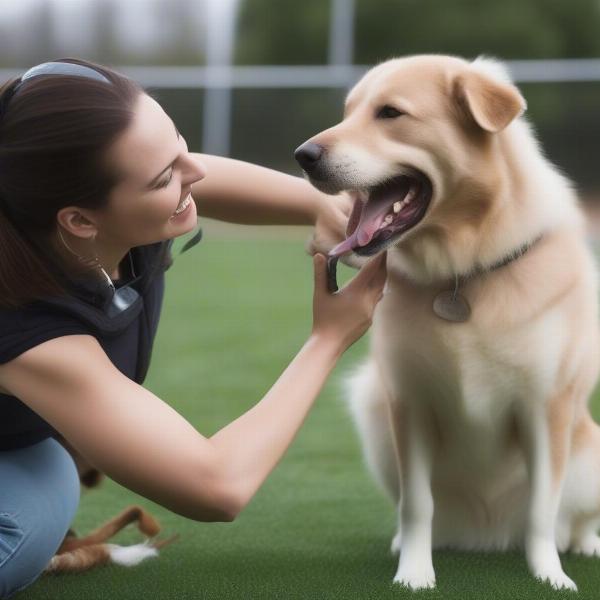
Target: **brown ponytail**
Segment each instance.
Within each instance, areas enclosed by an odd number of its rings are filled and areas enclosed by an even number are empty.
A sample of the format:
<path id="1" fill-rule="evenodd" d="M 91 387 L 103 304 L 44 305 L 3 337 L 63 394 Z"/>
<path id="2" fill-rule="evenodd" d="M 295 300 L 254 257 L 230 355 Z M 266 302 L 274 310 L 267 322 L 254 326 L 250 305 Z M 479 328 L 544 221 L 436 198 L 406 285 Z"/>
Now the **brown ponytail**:
<path id="1" fill-rule="evenodd" d="M 10 221 L 0 207 L 0 308 L 17 308 L 37 298 L 56 295 L 64 294 L 62 287 L 39 256 L 32 246 Z"/>
<path id="2" fill-rule="evenodd" d="M 60 59 L 54 62 L 68 62 L 91 67 L 106 77 L 112 85 L 93 79 L 64 75 L 40 76 L 25 80 L 13 95 L 17 79 L 10 80 L 0 88 L 0 308 L 15 308 L 44 297 L 64 293 L 50 257 L 54 255 L 50 241 L 56 230 L 56 214 L 61 208 L 71 205 L 95 209 L 105 207 L 111 189 L 118 182 L 119 174 L 109 167 L 104 158 L 107 149 L 131 122 L 136 99 L 143 90 L 138 84 L 106 67 L 86 61 L 74 59 Z"/>

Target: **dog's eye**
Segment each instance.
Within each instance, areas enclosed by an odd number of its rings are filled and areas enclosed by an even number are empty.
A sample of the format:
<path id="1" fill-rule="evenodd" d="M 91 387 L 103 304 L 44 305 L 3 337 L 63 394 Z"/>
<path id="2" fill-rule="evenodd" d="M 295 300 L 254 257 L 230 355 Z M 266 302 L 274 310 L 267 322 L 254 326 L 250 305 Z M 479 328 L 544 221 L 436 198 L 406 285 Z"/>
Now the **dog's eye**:
<path id="1" fill-rule="evenodd" d="M 385 105 L 377 111 L 376 118 L 381 119 L 394 119 L 401 116 L 405 113 L 389 105 Z"/>

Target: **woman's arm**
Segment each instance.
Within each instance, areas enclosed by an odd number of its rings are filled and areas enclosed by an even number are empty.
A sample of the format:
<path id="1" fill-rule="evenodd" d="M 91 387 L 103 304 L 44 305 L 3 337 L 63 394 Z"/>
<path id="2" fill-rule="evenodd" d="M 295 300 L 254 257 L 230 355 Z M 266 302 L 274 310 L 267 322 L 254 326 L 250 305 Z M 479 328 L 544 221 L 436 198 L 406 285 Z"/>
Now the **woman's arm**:
<path id="1" fill-rule="evenodd" d="M 315 275 L 313 305 L 313 330 L 311 336 L 301 350 L 260 403 L 241 417 L 215 434 L 211 439 L 227 456 L 237 456 L 236 460 L 226 463 L 226 478 L 235 486 L 239 511 L 247 504 L 282 456 L 300 427 L 329 374 L 342 353 L 369 328 L 375 306 L 381 297 L 386 277 L 386 253 L 370 261 L 341 291 L 333 295 L 328 292 L 325 256 L 317 255 L 313 258 Z"/>
<path id="2" fill-rule="evenodd" d="M 302 178 L 289 175 L 270 169 L 241 161 L 215 156 L 197 154 L 198 159 L 206 166 L 207 176 L 192 186 L 192 196 L 196 202 L 198 215 L 206 217 L 234 223 L 247 224 L 314 225 L 323 203 L 332 203 L 332 197 L 321 193 Z"/>
<path id="3" fill-rule="evenodd" d="M 385 280 L 385 261 L 374 259 L 339 293 L 330 296 L 326 289 L 325 258 L 319 254 L 316 258 L 313 332 L 304 346 L 264 398 L 249 411 L 208 439 L 199 434 L 184 418 L 153 394 L 130 380 L 117 370 L 94 338 L 84 335 L 62 337 L 40 344 L 0 367 L 0 385 L 25 403 L 54 427 L 95 467 L 126 487 L 178 513 L 197 520 L 232 520 L 249 501 L 287 449 L 340 354 L 367 330 Z"/>
<path id="4" fill-rule="evenodd" d="M 125 377 L 112 365 L 95 339 L 88 336 L 65 336 L 42 344 L 28 351 L 0 370 L 3 385 L 39 414 L 67 439 L 90 464 L 124 486 L 182 515 L 201 521 L 230 521 L 236 516 L 278 461 L 298 429 L 337 358 L 338 348 L 323 339 L 310 339 L 265 398 L 252 409 L 209 439 L 202 436 L 190 423 L 154 394 Z"/>

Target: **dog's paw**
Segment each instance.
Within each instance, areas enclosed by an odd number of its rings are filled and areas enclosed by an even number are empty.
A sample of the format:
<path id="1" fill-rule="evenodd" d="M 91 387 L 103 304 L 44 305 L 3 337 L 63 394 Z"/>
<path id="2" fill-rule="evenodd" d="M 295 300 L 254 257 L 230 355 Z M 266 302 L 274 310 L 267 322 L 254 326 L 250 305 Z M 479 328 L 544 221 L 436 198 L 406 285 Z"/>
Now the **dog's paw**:
<path id="1" fill-rule="evenodd" d="M 402 539 L 400 531 L 399 533 L 398 531 L 394 537 L 393 537 L 390 548 L 390 551 L 392 555 L 399 555 L 401 550 Z"/>
<path id="2" fill-rule="evenodd" d="M 555 589 L 566 589 L 577 591 L 577 586 L 564 572 L 562 568 L 557 550 L 554 542 L 546 539 L 532 537 L 526 541 L 526 553 L 531 572 L 538 579 L 542 581 L 547 582 Z"/>
<path id="3" fill-rule="evenodd" d="M 436 586 L 435 574 L 432 564 L 424 564 L 420 561 L 413 565 L 406 566 L 401 564 L 392 582 L 399 584 L 412 590 L 431 589 Z"/>
<path id="4" fill-rule="evenodd" d="M 562 589 L 566 589 L 574 591 L 578 591 L 577 585 L 563 572 L 549 573 L 544 575 L 540 574 L 536 575 L 536 578 L 542 581 L 550 584 L 553 588 L 558 590 Z"/>
<path id="5" fill-rule="evenodd" d="M 600 557 L 600 538 L 597 534 L 592 534 L 585 537 L 572 545 L 571 550 L 574 553 L 592 557 Z"/>

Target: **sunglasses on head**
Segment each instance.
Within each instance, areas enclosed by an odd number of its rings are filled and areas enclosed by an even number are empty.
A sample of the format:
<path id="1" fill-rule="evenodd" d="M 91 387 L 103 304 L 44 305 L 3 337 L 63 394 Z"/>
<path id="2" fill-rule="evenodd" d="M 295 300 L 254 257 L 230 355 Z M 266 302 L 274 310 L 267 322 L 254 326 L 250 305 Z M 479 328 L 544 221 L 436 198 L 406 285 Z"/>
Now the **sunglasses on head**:
<path id="1" fill-rule="evenodd" d="M 101 73 L 90 67 L 74 63 L 52 61 L 39 64 L 29 69 L 13 83 L 12 87 L 4 93 L 0 101 L 0 119 L 5 111 L 10 99 L 15 95 L 22 85 L 33 78 L 40 76 L 56 75 L 84 77 L 86 78 L 104 82 L 112 85 L 111 81 Z"/>

